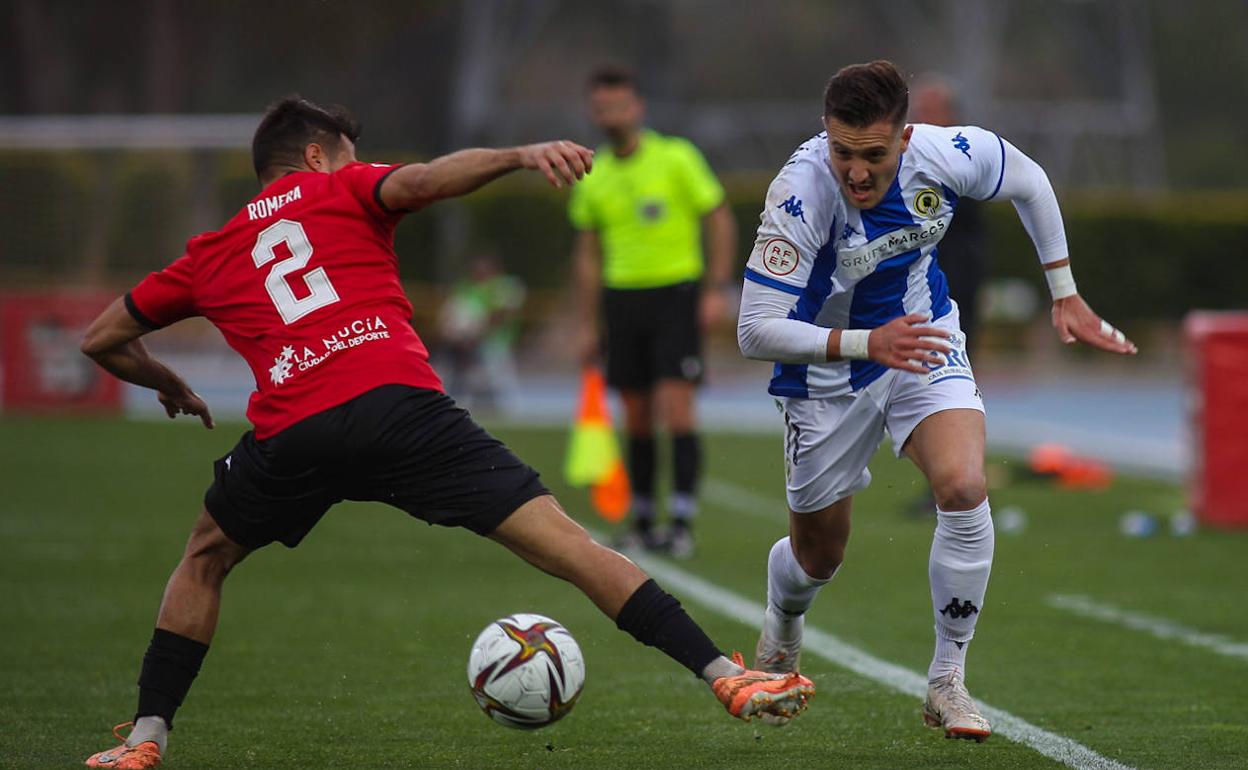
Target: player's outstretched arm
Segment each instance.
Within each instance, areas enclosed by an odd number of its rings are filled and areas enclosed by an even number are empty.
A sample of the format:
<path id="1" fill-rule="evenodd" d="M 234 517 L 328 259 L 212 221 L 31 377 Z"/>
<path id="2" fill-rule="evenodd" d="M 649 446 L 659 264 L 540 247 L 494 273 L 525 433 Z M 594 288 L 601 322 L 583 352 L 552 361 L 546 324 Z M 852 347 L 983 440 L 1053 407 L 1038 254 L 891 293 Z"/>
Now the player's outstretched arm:
<path id="1" fill-rule="evenodd" d="M 1093 310 L 1077 292 L 1054 298 L 1052 310 L 1052 322 L 1063 343 L 1072 344 L 1078 341 L 1108 352 L 1133 355 L 1138 352 L 1137 347 L 1123 333 L 1101 318 Z M 1055 271 L 1069 270 L 1067 259 L 1045 271 L 1050 277 Z M 1072 280 L 1070 290 L 1074 289 Z"/>
<path id="2" fill-rule="evenodd" d="M 439 200 L 465 195 L 501 176 L 517 169 L 539 170 L 557 188 L 575 183 L 592 169 L 593 151 L 572 142 L 562 140 L 502 149 L 465 149 L 436 159 L 426 164 L 411 164 L 400 168 L 388 176 L 382 184 L 380 192 L 383 203 L 392 210 L 414 211 Z"/>
<path id="3" fill-rule="evenodd" d="M 1054 303 L 1052 313 L 1053 324 L 1063 342 L 1069 344 L 1079 341 L 1105 351 L 1122 354 L 1136 354 L 1137 348 L 1124 334 L 1099 317 L 1077 293 L 1071 269 L 1063 223 L 1056 197 L 1046 173 L 1040 166 L 1008 142 L 1002 141 L 1003 167 L 1001 171 L 1000 196 L 1013 202 L 1040 258 Z"/>
<path id="4" fill-rule="evenodd" d="M 178 374 L 150 354 L 140 338 L 151 330 L 139 323 L 126 308 L 122 298 L 118 298 L 92 322 L 81 343 L 82 352 L 119 379 L 157 391 L 159 400 L 171 419 L 180 413 L 199 417 L 206 428 L 214 428 L 214 423 L 207 405 Z"/>

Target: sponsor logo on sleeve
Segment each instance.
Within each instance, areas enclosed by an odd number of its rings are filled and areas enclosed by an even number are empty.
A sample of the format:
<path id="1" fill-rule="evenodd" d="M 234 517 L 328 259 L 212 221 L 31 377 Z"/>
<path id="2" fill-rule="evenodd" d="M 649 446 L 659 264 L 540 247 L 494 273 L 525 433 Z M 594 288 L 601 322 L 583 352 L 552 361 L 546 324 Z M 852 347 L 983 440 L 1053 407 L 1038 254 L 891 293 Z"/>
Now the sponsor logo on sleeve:
<path id="1" fill-rule="evenodd" d="M 928 187 L 921 190 L 916 194 L 913 203 L 914 210 L 919 214 L 925 217 L 930 217 L 940 208 L 942 201 L 940 194 L 935 188 Z"/>
<path id="2" fill-rule="evenodd" d="M 776 238 L 766 242 L 762 255 L 763 267 L 770 273 L 777 276 L 786 276 L 794 272 L 800 263 L 800 254 L 796 247 L 787 240 Z"/>

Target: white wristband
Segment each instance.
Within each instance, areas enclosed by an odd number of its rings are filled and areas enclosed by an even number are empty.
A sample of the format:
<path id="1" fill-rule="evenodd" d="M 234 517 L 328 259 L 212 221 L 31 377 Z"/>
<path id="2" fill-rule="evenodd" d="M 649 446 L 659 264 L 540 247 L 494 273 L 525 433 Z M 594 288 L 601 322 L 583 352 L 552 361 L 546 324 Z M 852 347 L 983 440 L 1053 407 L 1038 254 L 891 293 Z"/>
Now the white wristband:
<path id="1" fill-rule="evenodd" d="M 1045 270 L 1045 277 L 1054 301 L 1078 294 L 1071 269 L 1069 264 L 1061 267 Z"/>
<path id="2" fill-rule="evenodd" d="M 868 340 L 871 330 L 863 329 L 848 329 L 842 330 L 839 343 L 840 357 L 846 360 L 864 360 L 869 358 L 868 349 Z"/>

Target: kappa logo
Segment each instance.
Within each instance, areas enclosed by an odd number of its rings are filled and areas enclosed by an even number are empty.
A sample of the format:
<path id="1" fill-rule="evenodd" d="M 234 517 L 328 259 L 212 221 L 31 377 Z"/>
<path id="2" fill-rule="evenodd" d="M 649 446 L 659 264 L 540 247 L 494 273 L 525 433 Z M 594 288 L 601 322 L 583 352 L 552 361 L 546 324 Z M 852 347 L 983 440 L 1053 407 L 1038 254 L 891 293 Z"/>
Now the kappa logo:
<path id="1" fill-rule="evenodd" d="M 806 222 L 804 215 L 802 203 L 795 195 L 791 195 L 788 199 L 777 205 L 777 208 L 783 209 L 787 214 L 800 219 L 804 223 Z"/>
<path id="2" fill-rule="evenodd" d="M 968 618 L 978 613 L 979 609 L 973 604 L 971 600 L 964 600 L 960 605 L 958 597 L 953 597 L 951 601 L 947 606 L 940 610 L 940 614 L 947 615 L 952 619 L 957 619 Z"/>
<path id="3" fill-rule="evenodd" d="M 859 231 L 855 229 L 852 225 L 847 222 L 842 231 L 840 238 L 843 241 L 849 240 L 854 235 L 859 234 Z"/>
<path id="4" fill-rule="evenodd" d="M 971 158 L 970 149 L 970 141 L 959 131 L 951 140 L 955 148 L 962 152 L 964 154 L 970 159 Z"/>

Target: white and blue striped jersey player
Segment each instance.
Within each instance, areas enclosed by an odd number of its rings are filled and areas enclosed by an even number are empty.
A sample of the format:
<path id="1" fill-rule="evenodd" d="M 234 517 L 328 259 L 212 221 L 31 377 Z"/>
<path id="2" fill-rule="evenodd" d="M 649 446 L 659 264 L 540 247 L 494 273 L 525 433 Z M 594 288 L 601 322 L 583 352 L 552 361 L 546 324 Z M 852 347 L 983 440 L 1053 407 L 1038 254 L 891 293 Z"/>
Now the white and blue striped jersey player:
<path id="1" fill-rule="evenodd" d="M 798 512 L 818 510 L 865 487 L 871 478 L 866 465 L 888 429 L 898 454 L 912 431 L 926 416 L 948 409 L 983 409 L 958 322 L 958 311 L 938 262 L 939 241 L 951 225 L 961 198 L 1013 200 L 1045 264 L 1067 257 L 1065 237 L 1055 197 L 1041 168 L 993 132 L 971 126 L 947 127 L 915 124 L 896 174 L 880 203 L 865 210 L 849 204 L 830 164 L 827 133 L 814 136 L 795 150 L 769 188 L 755 244 L 746 269 L 738 337 L 745 356 L 776 362 L 769 388 L 785 412 L 789 507 Z M 930 324 L 949 332 L 952 350 L 923 375 L 888 368 L 872 360 L 828 360 L 826 344 L 831 329 L 874 329 L 911 312 L 930 316 Z"/>

